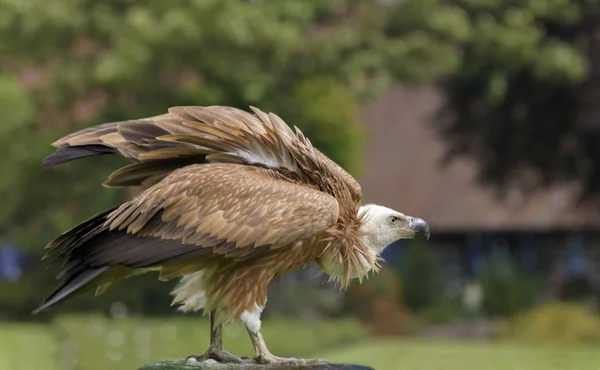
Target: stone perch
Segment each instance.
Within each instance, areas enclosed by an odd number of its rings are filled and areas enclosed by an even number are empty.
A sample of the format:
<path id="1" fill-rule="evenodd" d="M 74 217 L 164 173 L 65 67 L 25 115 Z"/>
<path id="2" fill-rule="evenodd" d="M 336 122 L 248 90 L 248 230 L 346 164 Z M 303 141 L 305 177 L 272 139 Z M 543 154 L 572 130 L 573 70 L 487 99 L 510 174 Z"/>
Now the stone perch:
<path id="1" fill-rule="evenodd" d="M 308 370 L 376 370 L 368 366 L 348 364 L 336 364 L 332 363 L 326 364 L 315 364 L 295 366 L 276 364 L 265 365 L 249 363 L 235 364 L 220 363 L 213 360 L 209 360 L 201 362 L 193 361 L 186 361 L 185 359 L 173 360 L 158 361 L 141 366 L 138 370 L 285 370 L 289 369 Z"/>

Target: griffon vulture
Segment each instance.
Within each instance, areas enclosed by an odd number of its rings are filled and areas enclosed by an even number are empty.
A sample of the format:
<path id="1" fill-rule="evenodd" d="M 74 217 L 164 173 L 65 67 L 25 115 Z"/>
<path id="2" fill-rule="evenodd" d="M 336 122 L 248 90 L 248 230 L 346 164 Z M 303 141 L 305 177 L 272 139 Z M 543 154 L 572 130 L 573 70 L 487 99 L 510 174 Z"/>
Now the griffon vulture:
<path id="1" fill-rule="evenodd" d="M 325 273 L 345 288 L 353 277 L 361 281 L 368 273 L 379 271 L 380 251 L 396 240 L 418 237 L 429 238 L 429 226 L 425 221 L 379 205 L 361 205 L 361 187 L 351 175 L 315 148 L 298 128 L 292 129 L 277 115 L 251 107 L 253 113 L 226 106 L 185 106 L 170 108 L 167 113 L 154 117 L 98 125 L 69 134 L 53 143 L 57 150 L 44 159 L 43 166 L 47 167 L 84 157 L 105 154 L 119 154 L 133 162 L 111 174 L 104 185 L 110 187 L 142 186 L 143 191 L 128 201 L 100 213 L 59 236 L 48 244 L 46 257 L 51 256 L 62 263 L 62 270 L 58 277 L 62 282 L 33 313 L 44 311 L 75 293 L 95 287 L 98 295 L 118 280 L 147 271 L 157 271 L 161 280 L 182 278 L 173 291 L 174 301 L 182 312 L 202 310 L 209 313 L 211 322 L 210 345 L 207 351 L 194 357 L 199 360 L 211 358 L 224 362 L 248 362 L 222 349 L 221 327 L 240 317 L 256 350 L 253 361 L 260 363 L 310 363 L 318 360 L 280 358 L 270 353 L 261 334 L 260 316 L 267 300 L 267 286 L 273 279 L 315 261 Z"/>

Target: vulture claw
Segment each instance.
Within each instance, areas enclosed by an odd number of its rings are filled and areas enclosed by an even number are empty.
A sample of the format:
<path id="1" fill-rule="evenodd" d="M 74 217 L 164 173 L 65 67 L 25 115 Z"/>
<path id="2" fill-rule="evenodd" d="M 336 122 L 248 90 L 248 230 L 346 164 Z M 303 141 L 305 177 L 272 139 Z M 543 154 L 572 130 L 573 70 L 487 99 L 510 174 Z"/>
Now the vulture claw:
<path id="1" fill-rule="evenodd" d="M 269 353 L 267 354 L 262 354 L 258 356 L 254 359 L 255 362 L 261 364 L 274 364 L 294 366 L 310 365 L 314 365 L 327 364 L 328 362 L 327 360 L 314 358 L 307 359 L 297 358 L 288 358 L 275 356 Z"/>
<path id="2" fill-rule="evenodd" d="M 244 355 L 244 358 L 234 355 L 222 349 L 218 349 L 210 347 L 207 351 L 202 354 L 198 355 L 191 355 L 186 358 L 186 362 L 193 360 L 198 362 L 202 362 L 206 361 L 210 359 L 214 360 L 220 363 L 242 363 L 248 360 Z"/>

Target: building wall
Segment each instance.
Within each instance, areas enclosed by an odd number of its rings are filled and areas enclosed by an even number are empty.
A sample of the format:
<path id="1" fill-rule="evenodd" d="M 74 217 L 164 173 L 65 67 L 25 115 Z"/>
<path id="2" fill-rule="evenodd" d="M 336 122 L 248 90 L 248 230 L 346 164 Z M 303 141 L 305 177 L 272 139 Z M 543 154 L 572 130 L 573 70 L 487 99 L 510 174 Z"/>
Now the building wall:
<path id="1" fill-rule="evenodd" d="M 530 195 L 521 194 L 517 189 L 510 190 L 507 199 L 499 200 L 491 189 L 482 187 L 476 180 L 477 169 L 473 161 L 464 158 L 452 161 L 446 166 L 442 165 L 446 152 L 446 146 L 443 140 L 435 134 L 432 123 L 438 110 L 443 105 L 443 97 L 434 87 L 410 88 L 394 83 L 387 92 L 364 107 L 362 117 L 368 136 L 363 176 L 359 180 L 362 184 L 365 202 L 384 204 L 392 208 L 426 219 L 432 227 L 432 233 L 448 230 L 486 229 L 490 230 L 509 229 L 550 229 L 558 227 L 581 228 L 586 227 L 597 228 L 600 223 L 600 210 L 581 204 L 574 206 L 578 188 L 577 183 L 569 183 Z"/>

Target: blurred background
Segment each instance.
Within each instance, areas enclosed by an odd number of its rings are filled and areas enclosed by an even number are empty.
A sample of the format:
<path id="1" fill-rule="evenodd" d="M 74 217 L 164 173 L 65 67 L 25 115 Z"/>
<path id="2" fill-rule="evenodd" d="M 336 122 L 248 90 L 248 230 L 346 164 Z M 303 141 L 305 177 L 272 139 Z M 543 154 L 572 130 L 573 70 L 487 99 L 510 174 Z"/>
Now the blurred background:
<path id="1" fill-rule="evenodd" d="M 545 369 L 597 369 L 600 362 L 599 270 L 600 252 L 600 0 L 321 0 L 283 1 L 197 0 L 163 1 L 103 0 L 0 0 L 0 369 L 133 369 L 153 361 L 203 352 L 208 344 L 208 320 L 200 315 L 175 313 L 169 293 L 175 282 L 160 283 L 150 274 L 120 282 L 101 297 L 84 294 L 43 315 L 33 317 L 29 313 L 54 286 L 57 269 L 40 260 L 46 243 L 79 222 L 135 194 L 100 187 L 108 174 L 125 163 L 121 158 L 90 158 L 42 171 L 41 160 L 52 151 L 50 143 L 68 132 L 94 124 L 161 114 L 174 105 L 229 105 L 244 109 L 251 105 L 273 112 L 304 131 L 312 143 L 352 173 L 363 185 L 364 201 L 378 203 L 428 220 L 433 234 L 428 242 L 401 242 L 387 248 L 382 273 L 344 292 L 326 281 L 315 264 L 273 282 L 264 316 L 264 334 L 272 352 L 280 356 L 317 357 L 369 365 L 377 369 Z M 224 330 L 225 348 L 237 354 L 252 355 L 249 339 L 239 321 Z"/>

